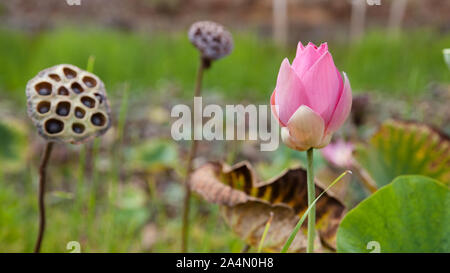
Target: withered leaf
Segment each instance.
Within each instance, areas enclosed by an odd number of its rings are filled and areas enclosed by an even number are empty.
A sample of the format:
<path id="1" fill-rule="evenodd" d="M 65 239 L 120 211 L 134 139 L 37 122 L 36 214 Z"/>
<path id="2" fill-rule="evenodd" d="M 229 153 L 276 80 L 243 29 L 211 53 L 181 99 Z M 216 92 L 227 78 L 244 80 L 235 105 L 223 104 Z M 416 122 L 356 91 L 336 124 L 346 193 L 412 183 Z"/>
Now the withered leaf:
<path id="1" fill-rule="evenodd" d="M 377 131 L 370 139 L 367 144 L 358 145 L 354 154 L 355 158 L 359 163 L 374 179 L 379 187 L 388 184 L 400 175 L 423 175 L 438 180 L 450 187 L 450 140 L 449 136 L 439 129 L 425 124 L 411 121 L 393 120 L 388 120 L 381 124 Z"/>
<path id="2" fill-rule="evenodd" d="M 244 241 L 252 246 L 257 246 L 261 238 L 266 223 L 269 218 L 270 212 L 274 212 L 274 217 L 264 244 L 264 251 L 276 252 L 280 251 L 302 214 L 308 209 L 307 194 L 307 179 L 306 172 L 303 168 L 288 169 L 278 176 L 266 182 L 259 181 L 251 165 L 247 162 L 241 162 L 231 167 L 223 163 L 211 162 L 202 166 L 192 173 L 190 181 L 190 188 L 209 202 L 221 205 L 224 218 L 227 223 Z M 318 245 L 333 250 L 336 246 L 336 232 L 341 219 L 345 212 L 345 207 L 337 198 L 326 192 L 316 204 L 316 225 L 320 239 L 316 240 Z M 303 252 L 306 248 L 306 220 L 291 246 L 290 251 Z M 316 197 L 325 189 L 316 178 Z"/>

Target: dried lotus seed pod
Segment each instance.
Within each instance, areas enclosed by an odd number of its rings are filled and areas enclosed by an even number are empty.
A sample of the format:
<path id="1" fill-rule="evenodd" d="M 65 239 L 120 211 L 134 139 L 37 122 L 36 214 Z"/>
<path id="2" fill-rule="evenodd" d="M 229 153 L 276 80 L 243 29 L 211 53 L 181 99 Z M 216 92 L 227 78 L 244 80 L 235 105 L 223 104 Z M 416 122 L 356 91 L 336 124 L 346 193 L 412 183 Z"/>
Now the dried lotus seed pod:
<path id="1" fill-rule="evenodd" d="M 97 76 L 72 65 L 66 64 L 62 64 L 41 71 L 38 75 L 29 81 L 26 87 L 28 114 L 38 129 L 40 135 L 49 141 L 57 141 L 77 144 L 85 142 L 95 137 L 103 134 L 109 129 L 111 122 L 109 105 L 104 84 Z"/>
<path id="2" fill-rule="evenodd" d="M 203 58 L 210 60 L 216 60 L 226 56 L 230 54 L 233 48 L 233 42 L 232 35 L 221 25 L 211 21 L 201 21 L 193 24 L 190 28 L 188 33 L 189 39 L 194 46 L 201 52 Z"/>

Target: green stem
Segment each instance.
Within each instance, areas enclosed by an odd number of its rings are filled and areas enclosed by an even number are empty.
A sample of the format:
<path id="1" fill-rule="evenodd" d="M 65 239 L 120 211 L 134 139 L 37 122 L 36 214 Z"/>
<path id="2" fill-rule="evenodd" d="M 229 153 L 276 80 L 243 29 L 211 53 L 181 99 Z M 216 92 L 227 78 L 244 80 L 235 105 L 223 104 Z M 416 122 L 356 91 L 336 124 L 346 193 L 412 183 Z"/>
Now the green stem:
<path id="1" fill-rule="evenodd" d="M 313 207 L 314 206 L 308 206 L 308 208 L 303 214 L 293 230 L 290 235 L 288 239 L 283 247 L 281 251 L 281 253 L 286 253 L 295 238 L 307 216 Z M 344 172 L 338 177 L 313 201 L 312 205 L 315 205 L 318 200 L 329 190 L 347 174 L 351 174 L 351 171 L 347 170 Z"/>
<path id="2" fill-rule="evenodd" d="M 88 58 L 87 66 L 86 71 L 91 72 L 89 73 L 93 73 L 95 61 L 95 57 L 94 55 L 90 55 Z"/>
<path id="3" fill-rule="evenodd" d="M 308 214 L 308 221 L 307 244 L 307 253 L 311 253 L 314 252 L 315 225 L 316 212 L 315 209 L 315 204 L 313 204 L 315 197 L 315 185 L 314 181 L 313 158 L 313 148 L 310 148 L 307 152 L 307 180 L 308 202 L 308 206 L 312 206 Z"/>

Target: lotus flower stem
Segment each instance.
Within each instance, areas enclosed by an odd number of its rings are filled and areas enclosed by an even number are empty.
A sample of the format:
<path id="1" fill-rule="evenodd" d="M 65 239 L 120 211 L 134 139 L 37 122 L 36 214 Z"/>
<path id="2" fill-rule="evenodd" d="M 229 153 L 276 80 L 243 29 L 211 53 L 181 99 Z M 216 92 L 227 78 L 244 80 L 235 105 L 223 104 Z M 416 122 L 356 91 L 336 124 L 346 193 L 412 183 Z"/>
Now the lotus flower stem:
<path id="1" fill-rule="evenodd" d="M 183 214 L 182 235 L 182 246 L 181 248 L 182 252 L 186 252 L 188 248 L 188 242 L 189 220 L 190 204 L 191 192 L 189 186 L 189 178 L 193 168 L 192 164 L 197 152 L 198 141 L 192 138 L 186 169 L 186 174 L 184 183 L 185 187 L 184 206 Z M 210 66 L 210 62 L 204 58 L 201 58 L 199 67 L 197 73 L 196 84 L 194 96 L 197 97 L 201 95 L 202 84 L 203 78 L 203 74 L 204 70 Z M 193 128 L 196 128 L 195 124 Z"/>
<path id="2" fill-rule="evenodd" d="M 45 204 L 44 200 L 45 196 L 46 171 L 53 146 L 53 142 L 47 142 L 42 157 L 39 169 L 39 190 L 38 195 L 39 217 L 39 228 L 38 235 L 34 250 L 35 254 L 40 252 L 41 244 L 43 239 L 45 228 L 46 219 L 45 214 Z"/>
<path id="3" fill-rule="evenodd" d="M 315 210 L 315 206 L 310 205 L 306 211 L 303 214 L 297 223 L 294 229 L 291 233 L 288 239 L 284 245 L 281 251 L 281 253 L 286 253 L 294 240 L 302 225 L 310 211 L 314 208 Z M 351 170 L 346 170 L 331 183 L 326 189 L 321 192 L 318 196 L 312 203 L 312 205 L 315 205 L 317 201 L 337 183 L 347 174 L 352 174 Z"/>
<path id="4" fill-rule="evenodd" d="M 307 180 L 308 202 L 308 206 L 312 206 L 308 214 L 308 221 L 307 244 L 307 253 L 311 253 L 314 252 L 315 225 L 315 219 L 316 213 L 315 209 L 315 204 L 313 204 L 315 197 L 315 185 L 314 181 L 313 160 L 313 148 L 307 149 Z"/>

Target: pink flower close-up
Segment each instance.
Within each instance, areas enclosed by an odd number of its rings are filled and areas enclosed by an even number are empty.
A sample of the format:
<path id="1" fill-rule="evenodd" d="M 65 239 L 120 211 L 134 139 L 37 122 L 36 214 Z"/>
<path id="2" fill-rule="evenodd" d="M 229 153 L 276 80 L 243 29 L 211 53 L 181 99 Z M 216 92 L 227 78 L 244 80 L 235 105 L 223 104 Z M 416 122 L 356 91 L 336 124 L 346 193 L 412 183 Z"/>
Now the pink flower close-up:
<path id="1" fill-rule="evenodd" d="M 353 160 L 353 155 L 354 145 L 350 142 L 346 142 L 342 140 L 338 140 L 338 141 L 331 143 L 320 151 L 326 160 L 332 164 L 337 167 L 344 168 L 351 168 Z"/>
<path id="2" fill-rule="evenodd" d="M 341 74 L 335 65 L 326 42 L 318 47 L 311 42 L 306 46 L 299 42 L 296 55 L 291 65 L 286 57 L 283 61 L 279 71 L 275 90 L 273 92 L 270 100 L 273 114 L 277 117 L 281 126 L 281 136 L 284 143 L 291 148 L 302 151 L 312 148 L 324 148 L 330 141 L 333 133 L 341 127 L 347 118 L 351 109 L 352 97 L 350 83 L 345 73 Z"/>

